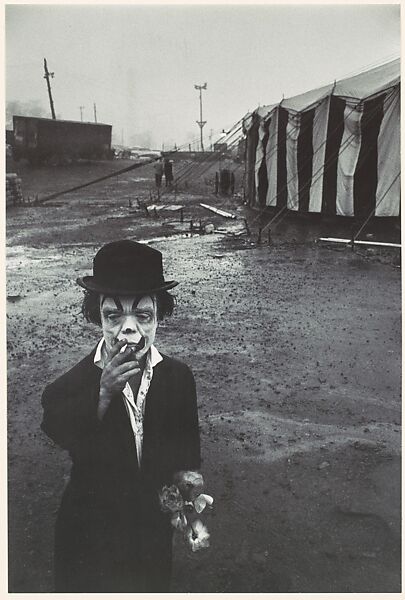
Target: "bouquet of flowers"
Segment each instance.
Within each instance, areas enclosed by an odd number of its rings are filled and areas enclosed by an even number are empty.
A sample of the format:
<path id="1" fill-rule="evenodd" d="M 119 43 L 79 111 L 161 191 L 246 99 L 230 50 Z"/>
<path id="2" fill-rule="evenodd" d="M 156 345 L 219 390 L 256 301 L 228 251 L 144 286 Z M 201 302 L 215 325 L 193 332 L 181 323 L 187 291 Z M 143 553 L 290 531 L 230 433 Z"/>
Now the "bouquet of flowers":
<path id="1" fill-rule="evenodd" d="M 202 493 L 204 482 L 201 474 L 193 471 L 183 471 L 176 473 L 173 484 L 169 486 L 165 485 L 159 493 L 160 506 L 163 511 L 171 514 L 171 522 L 174 528 L 182 532 L 193 553 L 200 549 L 209 547 L 209 541 L 210 535 L 207 529 L 200 519 L 192 521 L 192 513 L 201 514 L 206 507 L 212 508 L 213 502 L 213 498 L 206 494 Z"/>

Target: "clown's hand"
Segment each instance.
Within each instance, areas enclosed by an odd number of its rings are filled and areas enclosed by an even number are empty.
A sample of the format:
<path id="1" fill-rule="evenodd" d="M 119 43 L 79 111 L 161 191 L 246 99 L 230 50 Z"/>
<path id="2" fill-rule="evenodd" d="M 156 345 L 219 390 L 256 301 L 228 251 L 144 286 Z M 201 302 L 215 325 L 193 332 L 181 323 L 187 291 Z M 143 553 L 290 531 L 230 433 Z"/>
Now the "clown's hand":
<path id="1" fill-rule="evenodd" d="M 133 353 L 128 346 L 122 353 L 122 348 L 127 344 L 127 340 L 120 340 L 114 344 L 108 354 L 106 362 L 100 380 L 100 392 L 97 413 L 98 418 L 102 420 L 107 409 L 110 404 L 114 394 L 121 392 L 124 388 L 129 379 L 139 373 L 140 369 L 138 361 L 133 357 Z"/>

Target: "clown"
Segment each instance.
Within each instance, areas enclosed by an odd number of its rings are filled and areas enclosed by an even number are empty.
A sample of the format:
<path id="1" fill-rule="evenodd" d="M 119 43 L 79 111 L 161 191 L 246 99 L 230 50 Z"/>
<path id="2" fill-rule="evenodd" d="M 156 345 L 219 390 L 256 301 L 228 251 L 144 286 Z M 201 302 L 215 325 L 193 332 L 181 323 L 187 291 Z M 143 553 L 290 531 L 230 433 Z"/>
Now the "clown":
<path id="1" fill-rule="evenodd" d="M 101 339 L 89 355 L 45 389 L 42 399 L 44 410 L 42 428 L 51 439 L 69 452 L 72 462 L 70 479 L 64 492 L 56 523 L 55 538 L 55 592 L 86 593 L 169 592 L 172 548 L 172 529 L 169 517 L 160 510 L 158 492 L 164 484 L 170 484 L 179 472 L 200 469 L 200 446 L 194 376 L 186 365 L 159 352 L 154 343 L 159 321 L 173 313 L 174 298 L 168 291 L 177 285 L 176 281 L 164 281 L 161 253 L 146 245 L 127 240 L 105 244 L 93 260 L 93 275 L 78 278 L 77 283 L 85 289 L 82 311 L 87 320 L 101 327 Z"/>

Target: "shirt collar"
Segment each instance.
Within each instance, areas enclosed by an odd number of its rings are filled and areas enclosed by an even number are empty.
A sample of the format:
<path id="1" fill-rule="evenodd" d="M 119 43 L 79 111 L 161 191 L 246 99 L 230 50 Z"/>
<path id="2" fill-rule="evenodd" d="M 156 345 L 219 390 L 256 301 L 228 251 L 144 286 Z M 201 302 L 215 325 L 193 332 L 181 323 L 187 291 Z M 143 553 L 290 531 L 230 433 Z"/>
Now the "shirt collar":
<path id="1" fill-rule="evenodd" d="M 94 359 L 94 364 L 101 369 L 105 368 L 104 367 L 107 351 L 104 336 L 99 342 L 96 348 Z M 162 356 L 154 345 L 151 345 L 149 352 L 149 356 L 150 366 L 153 368 L 160 362 L 164 359 Z"/>

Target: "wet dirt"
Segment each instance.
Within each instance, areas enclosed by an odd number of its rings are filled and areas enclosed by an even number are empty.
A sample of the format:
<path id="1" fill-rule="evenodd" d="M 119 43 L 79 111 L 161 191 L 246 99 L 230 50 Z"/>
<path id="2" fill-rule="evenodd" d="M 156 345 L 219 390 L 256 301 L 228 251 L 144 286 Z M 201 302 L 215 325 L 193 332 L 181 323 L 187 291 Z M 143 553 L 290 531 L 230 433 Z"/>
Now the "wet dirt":
<path id="1" fill-rule="evenodd" d="M 400 592 L 400 531 L 401 363 L 400 271 L 397 252 L 316 244 L 318 235 L 344 234 L 345 223 L 326 224 L 286 219 L 272 231 L 272 244 L 257 243 L 258 229 L 269 218 L 245 208 L 240 197 L 218 198 L 213 195 L 212 177 L 205 175 L 191 188 L 171 193 L 157 201 L 184 205 L 184 219 L 168 210 L 149 217 L 136 200 L 156 203 L 152 168 L 146 168 L 53 200 L 53 205 L 9 207 L 7 217 L 8 472 L 9 524 L 9 592 L 52 592 L 52 540 L 55 515 L 69 471 L 69 458 L 40 432 L 42 388 L 89 352 L 99 338 L 98 328 L 84 322 L 80 312 L 82 294 L 74 279 L 90 272 L 95 251 L 105 242 L 124 237 L 147 241 L 163 252 L 166 277 L 178 279 L 176 313 L 159 326 L 157 344 L 162 351 L 186 361 L 194 370 L 198 391 L 204 472 L 207 491 L 215 497 L 215 510 L 203 516 L 211 532 L 211 548 L 192 555 L 176 537 L 172 592 L 277 593 Z M 26 165 L 12 166 L 22 177 L 26 194 L 52 193 L 117 166 L 107 163 L 77 167 L 32 169 Z M 235 213 L 237 221 L 226 220 L 198 206 L 201 201 Z M 200 222 L 223 232 L 203 235 L 190 230 L 190 221 Z M 251 237 L 245 234 L 244 216 L 251 225 Z"/>

